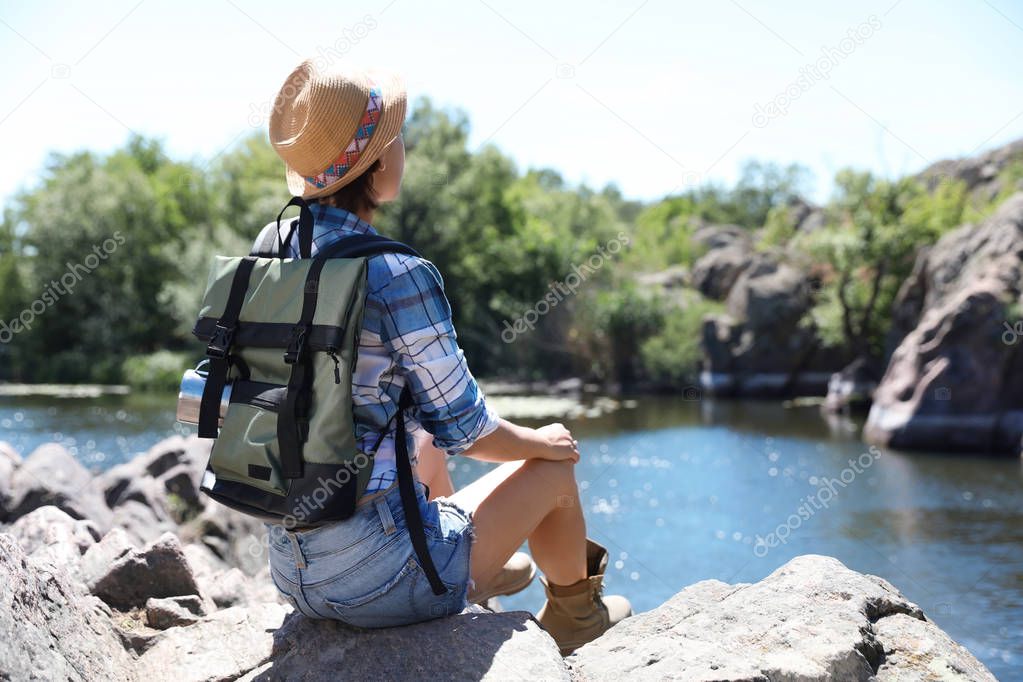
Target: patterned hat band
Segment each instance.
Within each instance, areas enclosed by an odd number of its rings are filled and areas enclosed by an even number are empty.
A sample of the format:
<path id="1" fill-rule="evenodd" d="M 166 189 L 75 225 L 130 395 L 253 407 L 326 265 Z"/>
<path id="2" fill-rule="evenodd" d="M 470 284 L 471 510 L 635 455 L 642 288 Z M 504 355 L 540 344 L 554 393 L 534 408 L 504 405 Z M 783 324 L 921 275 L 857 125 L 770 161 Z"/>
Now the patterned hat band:
<path id="1" fill-rule="evenodd" d="M 316 176 L 304 176 L 305 181 L 317 189 L 321 189 L 338 181 L 356 164 L 360 156 L 368 145 L 375 130 L 381 114 L 382 104 L 380 88 L 374 85 L 370 90 L 366 108 L 354 138 L 335 160 Z"/>

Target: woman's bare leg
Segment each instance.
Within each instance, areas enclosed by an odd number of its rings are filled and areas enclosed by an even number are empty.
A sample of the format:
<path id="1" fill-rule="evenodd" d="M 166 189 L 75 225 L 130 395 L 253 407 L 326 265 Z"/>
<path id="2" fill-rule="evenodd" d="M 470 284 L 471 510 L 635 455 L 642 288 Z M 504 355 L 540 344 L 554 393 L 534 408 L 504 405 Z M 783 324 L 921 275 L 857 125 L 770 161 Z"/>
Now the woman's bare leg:
<path id="1" fill-rule="evenodd" d="M 429 433 L 421 429 L 415 436 L 418 453 L 418 461 L 416 472 L 418 479 L 429 487 L 429 499 L 432 500 L 439 496 L 450 497 L 455 490 L 447 466 L 447 455 L 432 444 Z"/>
<path id="2" fill-rule="evenodd" d="M 470 557 L 472 580 L 482 585 L 493 579 L 523 542 L 528 539 L 533 558 L 551 583 L 569 585 L 586 578 L 586 530 L 572 461 L 530 460 L 505 463 L 451 496 L 452 501 L 464 508 L 472 510 L 476 537 Z"/>

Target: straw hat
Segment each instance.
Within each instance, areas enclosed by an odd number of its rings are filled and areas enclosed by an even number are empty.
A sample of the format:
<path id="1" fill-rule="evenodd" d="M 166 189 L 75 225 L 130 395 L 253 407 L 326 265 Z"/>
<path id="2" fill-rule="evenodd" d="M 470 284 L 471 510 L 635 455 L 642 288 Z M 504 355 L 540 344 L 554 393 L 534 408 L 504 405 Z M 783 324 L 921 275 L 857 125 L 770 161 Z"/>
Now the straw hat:
<path id="1" fill-rule="evenodd" d="M 407 99 L 404 83 L 398 76 L 327 65 L 322 69 L 311 58 L 300 64 L 290 75 L 277 95 L 269 121 L 269 138 L 276 152 L 285 161 L 287 184 L 292 194 L 309 199 L 331 194 L 358 177 L 377 159 L 400 132 L 405 118 Z"/>

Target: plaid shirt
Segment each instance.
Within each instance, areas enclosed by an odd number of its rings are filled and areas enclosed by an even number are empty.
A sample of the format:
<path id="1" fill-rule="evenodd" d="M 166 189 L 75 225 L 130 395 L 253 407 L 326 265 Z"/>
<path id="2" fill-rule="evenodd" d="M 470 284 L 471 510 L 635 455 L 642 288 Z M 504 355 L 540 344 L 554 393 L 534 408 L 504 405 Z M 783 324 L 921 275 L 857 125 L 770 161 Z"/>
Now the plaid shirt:
<path id="1" fill-rule="evenodd" d="M 463 352 L 459 347 L 440 273 L 430 261 L 401 254 L 384 254 L 369 258 L 367 295 L 356 365 L 353 371 L 353 409 L 357 442 L 363 451 L 370 452 L 381 431 L 395 413 L 402 387 L 409 381 L 415 405 L 407 420 L 410 453 L 415 466 L 417 458 L 413 435 L 422 428 L 432 435 L 435 446 L 451 455 L 459 454 L 497 427 L 497 416 L 487 407 L 483 394 L 467 366 Z M 376 233 L 373 227 L 348 211 L 316 203 L 310 204 L 315 218 L 312 254 L 346 236 L 359 233 Z M 393 426 L 377 451 L 367 494 L 390 486 L 396 479 Z M 297 229 L 288 245 L 289 256 L 298 257 Z M 282 224 L 283 239 L 288 229 Z"/>

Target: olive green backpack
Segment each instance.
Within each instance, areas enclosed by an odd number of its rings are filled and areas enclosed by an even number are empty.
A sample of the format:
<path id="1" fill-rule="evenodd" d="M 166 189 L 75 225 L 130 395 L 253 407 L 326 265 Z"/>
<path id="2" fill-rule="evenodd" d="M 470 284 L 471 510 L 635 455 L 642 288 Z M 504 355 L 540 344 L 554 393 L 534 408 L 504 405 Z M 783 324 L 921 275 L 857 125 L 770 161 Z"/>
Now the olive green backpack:
<path id="1" fill-rule="evenodd" d="M 193 335 L 207 343 L 208 373 L 199 411 L 198 436 L 216 439 L 201 487 L 206 494 L 227 506 L 291 530 L 302 530 L 350 518 L 371 477 L 375 452 L 361 452 L 356 441 L 352 407 L 352 373 L 356 359 L 366 293 L 368 256 L 385 253 L 419 254 L 410 247 L 375 234 L 356 234 L 335 242 L 311 257 L 314 216 L 305 200 L 295 196 L 266 231 L 258 247 L 248 257 L 215 257 Z M 428 556 L 407 448 L 404 412 L 413 403 L 406 384 L 397 411 L 395 443 L 399 487 L 413 544 L 437 594 L 445 590 Z M 288 206 L 299 206 L 300 215 L 285 240 L 280 237 L 280 220 Z M 284 258 L 297 225 L 300 258 Z M 377 447 L 391 427 L 390 422 L 381 431 Z"/>

